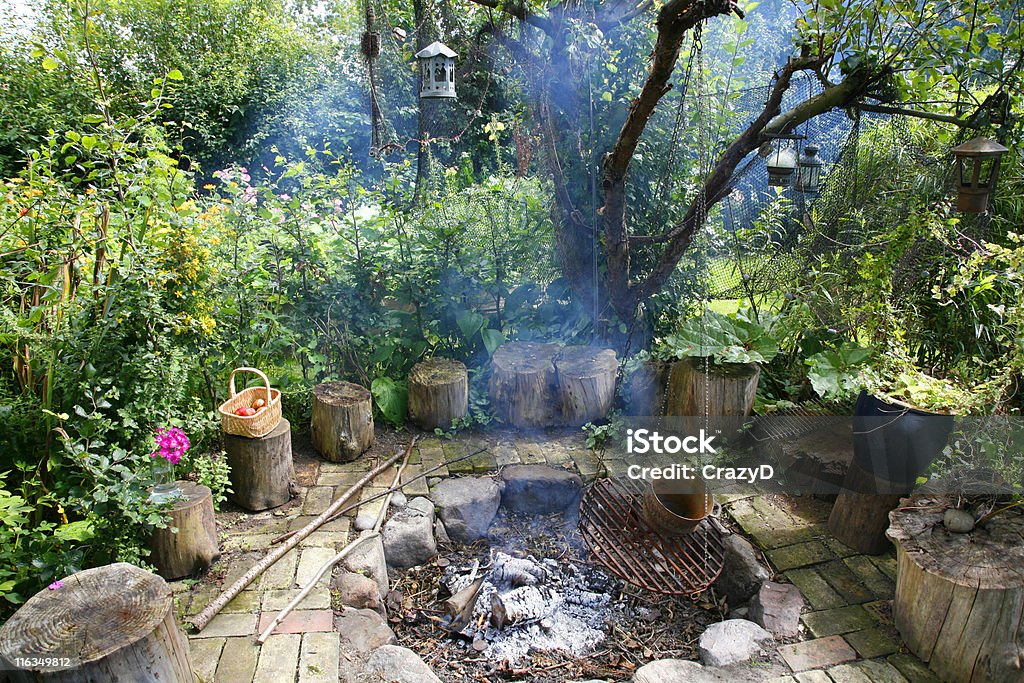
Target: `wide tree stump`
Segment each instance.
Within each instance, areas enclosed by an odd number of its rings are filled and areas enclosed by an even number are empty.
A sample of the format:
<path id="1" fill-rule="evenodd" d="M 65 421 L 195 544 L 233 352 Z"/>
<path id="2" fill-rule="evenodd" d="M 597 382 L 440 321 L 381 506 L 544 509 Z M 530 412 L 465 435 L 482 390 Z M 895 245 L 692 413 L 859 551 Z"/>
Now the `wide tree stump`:
<path id="1" fill-rule="evenodd" d="M 45 665 L 31 666 L 6 672 L 12 682 L 46 681 L 57 683 L 128 681 L 135 683 L 193 683 L 193 675 L 187 640 L 176 622 L 171 588 L 160 577 L 127 563 L 118 563 L 79 572 L 63 580 L 63 585 L 55 590 L 44 589 L 29 600 L 0 629 L 0 655 L 8 664 L 17 665 L 20 658 L 33 657 L 51 661 Z"/>
<path id="2" fill-rule="evenodd" d="M 224 434 L 224 445 L 230 470 L 230 478 L 233 492 L 230 497 L 233 502 L 251 511 L 260 511 L 279 506 L 289 501 L 294 477 L 290 423 L 285 419 L 281 419 L 278 425 L 271 433 L 259 438 L 248 438 Z"/>
<path id="3" fill-rule="evenodd" d="M 560 351 L 554 360 L 556 375 L 558 399 L 560 403 L 562 424 L 576 426 L 605 418 L 611 408 L 614 400 L 618 364 L 615 351 L 586 346 L 567 346 Z"/>
<path id="4" fill-rule="evenodd" d="M 374 428 L 371 392 L 365 388 L 349 382 L 335 381 L 314 386 L 311 425 L 313 447 L 321 456 L 332 462 L 348 462 L 354 460 L 372 445 L 374 438 Z"/>
<path id="5" fill-rule="evenodd" d="M 877 555 L 886 552 L 891 544 L 886 536 L 890 512 L 899 505 L 902 497 L 908 494 L 911 487 L 907 486 L 905 490 L 894 493 L 893 483 L 878 480 L 855 461 L 850 464 L 840 492 L 833 505 L 828 522 L 830 532 L 840 541 L 861 553 Z"/>
<path id="6" fill-rule="evenodd" d="M 168 527 L 154 530 L 150 545 L 152 553 L 150 559 L 162 577 L 169 580 L 190 576 L 209 568 L 212 563 L 220 557 L 211 491 L 208 487 L 187 481 L 179 481 L 178 484 L 184 497 L 176 501 L 169 513 Z"/>
<path id="7" fill-rule="evenodd" d="M 733 364 L 709 365 L 706 373 L 704 358 L 686 358 L 673 363 L 669 372 L 665 403 L 665 428 L 685 435 L 697 435 L 701 429 L 716 436 L 720 443 L 744 435 L 742 429 L 752 412 L 761 368 L 756 364 Z"/>
<path id="8" fill-rule="evenodd" d="M 408 405 L 409 415 L 413 422 L 426 431 L 432 431 L 436 428 L 450 429 L 453 421 L 464 417 L 468 411 L 468 375 L 465 365 L 458 361 L 442 358 L 430 358 L 414 365 L 408 377 Z"/>
<path id="9" fill-rule="evenodd" d="M 1000 514 L 968 534 L 947 532 L 942 522 L 944 511 L 955 503 L 956 497 L 913 496 L 891 514 L 888 535 L 897 546 L 898 571 L 893 613 L 896 626 L 909 649 L 926 663 L 946 683 L 1020 683 L 1024 678 L 1024 554 L 1024 515 L 1015 509 Z"/>
<path id="10" fill-rule="evenodd" d="M 558 424 L 561 412 L 557 405 L 557 380 L 554 359 L 561 349 L 561 345 L 530 342 L 509 342 L 496 349 L 492 359 L 492 373 L 489 385 L 491 401 L 499 417 L 508 424 L 522 428 L 541 428 Z"/>

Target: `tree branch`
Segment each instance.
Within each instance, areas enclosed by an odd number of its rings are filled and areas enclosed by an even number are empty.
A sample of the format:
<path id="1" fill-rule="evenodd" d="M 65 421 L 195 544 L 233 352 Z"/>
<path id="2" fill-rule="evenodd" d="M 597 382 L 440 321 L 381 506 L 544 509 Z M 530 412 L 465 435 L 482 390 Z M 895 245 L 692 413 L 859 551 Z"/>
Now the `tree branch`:
<path id="1" fill-rule="evenodd" d="M 499 0 L 472 0 L 470 1 L 481 6 L 501 11 L 543 31 L 550 36 L 554 36 L 556 32 L 554 24 L 548 18 L 527 12 L 525 4 L 521 2 L 504 3 Z"/>
<path id="2" fill-rule="evenodd" d="M 950 115 L 924 111 L 913 109 L 863 103 L 856 105 L 860 110 L 869 112 L 887 114 L 907 116 L 947 123 L 964 128 L 982 128 L 976 122 Z"/>
<path id="3" fill-rule="evenodd" d="M 629 289 L 629 256 L 625 216 L 625 178 L 640 138 L 657 105 L 672 86 L 669 81 L 679 57 L 680 48 L 686 32 L 704 20 L 717 15 L 733 12 L 735 8 L 729 0 L 712 0 L 704 3 L 694 0 L 670 0 L 659 12 L 656 23 L 657 33 L 650 70 L 638 96 L 631 104 L 629 113 L 612 148 L 603 160 L 602 188 L 604 193 L 603 218 L 609 289 L 621 296 Z"/>

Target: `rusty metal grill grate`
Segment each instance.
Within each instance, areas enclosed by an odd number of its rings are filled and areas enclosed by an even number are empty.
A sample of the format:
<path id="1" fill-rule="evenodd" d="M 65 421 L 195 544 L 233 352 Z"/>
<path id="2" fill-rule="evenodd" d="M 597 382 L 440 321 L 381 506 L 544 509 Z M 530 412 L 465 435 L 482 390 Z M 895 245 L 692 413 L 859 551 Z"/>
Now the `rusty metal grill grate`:
<path id="1" fill-rule="evenodd" d="M 720 573 L 725 562 L 721 533 L 709 522 L 704 522 L 690 535 L 679 538 L 664 537 L 648 527 L 640 515 L 642 493 L 638 482 L 631 480 L 601 479 L 592 484 L 583 496 L 580 509 L 580 531 L 595 559 L 618 577 L 636 586 L 662 594 L 695 596 L 710 586 Z"/>

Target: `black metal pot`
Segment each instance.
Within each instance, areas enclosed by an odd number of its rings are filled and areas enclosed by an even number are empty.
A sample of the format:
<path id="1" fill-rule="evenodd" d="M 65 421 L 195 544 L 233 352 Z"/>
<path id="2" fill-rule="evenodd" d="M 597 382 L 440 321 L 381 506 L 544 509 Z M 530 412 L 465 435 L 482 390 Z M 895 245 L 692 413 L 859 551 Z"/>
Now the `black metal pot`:
<path id="1" fill-rule="evenodd" d="M 873 475 L 880 487 L 891 484 L 889 491 L 862 491 L 866 493 L 896 493 L 909 490 L 945 447 L 954 424 L 954 416 L 923 411 L 887 401 L 862 391 L 856 403 L 853 427 L 854 461 L 861 469 Z"/>

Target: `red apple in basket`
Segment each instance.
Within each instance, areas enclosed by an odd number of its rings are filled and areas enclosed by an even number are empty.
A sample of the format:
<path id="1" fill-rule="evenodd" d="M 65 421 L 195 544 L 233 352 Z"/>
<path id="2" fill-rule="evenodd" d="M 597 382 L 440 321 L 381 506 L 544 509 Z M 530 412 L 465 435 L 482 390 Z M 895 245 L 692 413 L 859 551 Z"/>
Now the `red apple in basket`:
<path id="1" fill-rule="evenodd" d="M 262 398 L 257 398 L 252 404 L 252 408 L 258 411 L 266 406 L 266 400 Z"/>
<path id="2" fill-rule="evenodd" d="M 243 416 L 250 416 L 255 415 L 257 411 L 253 407 L 248 407 L 242 406 L 244 407 L 239 408 L 235 411 L 236 415 Z"/>

